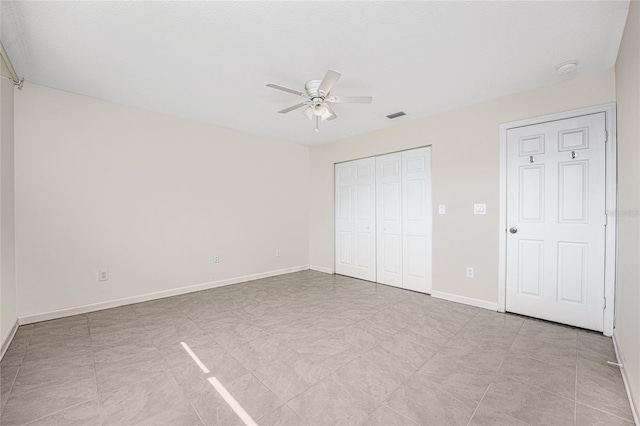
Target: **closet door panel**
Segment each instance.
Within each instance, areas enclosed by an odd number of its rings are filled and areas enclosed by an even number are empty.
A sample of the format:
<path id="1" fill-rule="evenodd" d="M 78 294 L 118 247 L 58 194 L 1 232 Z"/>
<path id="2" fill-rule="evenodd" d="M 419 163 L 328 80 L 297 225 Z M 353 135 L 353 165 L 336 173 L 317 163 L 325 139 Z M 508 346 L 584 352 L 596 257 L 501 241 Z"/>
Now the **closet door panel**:
<path id="1" fill-rule="evenodd" d="M 375 217 L 376 213 L 375 208 L 375 157 L 354 161 L 354 200 L 353 209 L 355 213 L 354 232 L 355 230 L 355 243 L 354 250 L 355 254 L 354 277 L 371 281 L 376 281 L 376 228 Z"/>
<path id="2" fill-rule="evenodd" d="M 376 214 L 377 254 L 377 282 L 402 288 L 402 183 L 401 179 L 402 157 L 401 152 L 382 156 L 376 157 Z"/>
<path id="3" fill-rule="evenodd" d="M 335 272 L 344 275 L 353 276 L 355 268 L 354 265 L 354 253 L 355 241 L 354 226 L 355 220 L 353 208 L 355 203 L 354 198 L 354 169 L 353 164 L 348 163 L 335 164 Z"/>
<path id="4" fill-rule="evenodd" d="M 431 278 L 432 264 L 432 239 L 431 172 L 431 147 L 425 147 L 402 152 L 402 212 L 403 270 L 402 283 L 404 288 L 430 294 L 432 286 Z"/>

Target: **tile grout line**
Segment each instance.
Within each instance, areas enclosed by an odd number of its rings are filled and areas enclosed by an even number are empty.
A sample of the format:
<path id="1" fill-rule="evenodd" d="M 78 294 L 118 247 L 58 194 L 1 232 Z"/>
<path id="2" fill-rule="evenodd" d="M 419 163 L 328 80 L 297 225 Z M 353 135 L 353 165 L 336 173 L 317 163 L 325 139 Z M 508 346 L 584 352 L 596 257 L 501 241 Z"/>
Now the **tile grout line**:
<path id="1" fill-rule="evenodd" d="M 579 342 L 579 335 L 580 334 L 576 333 L 576 350 L 575 354 L 576 358 L 575 371 L 574 396 L 574 425 L 578 424 L 577 423 L 577 407 L 578 403 L 577 401 L 578 379 L 578 371 L 579 365 L 578 367 L 579 352 L 578 348 Z"/>
<path id="2" fill-rule="evenodd" d="M 46 418 L 63 412 L 69 409 L 71 409 L 88 402 L 95 401 L 92 399 L 88 399 L 72 405 L 61 409 L 51 413 L 49 413 L 36 419 L 30 421 L 26 423 L 22 424 L 22 426 L 27 426 L 33 423 Z"/>
<path id="3" fill-rule="evenodd" d="M 581 402 L 577 404 L 583 405 L 599 412 L 610 415 L 619 419 L 623 420 L 627 422 L 631 425 L 633 426 L 635 422 L 631 419 L 625 418 L 610 412 L 597 408 L 585 403 Z"/>
<path id="4" fill-rule="evenodd" d="M 482 396 L 467 423 L 467 426 L 469 426 L 471 422 L 472 421 L 485 397 L 491 388 L 491 387 L 493 384 L 494 383 L 490 383 L 489 385 Z"/>
<path id="5" fill-rule="evenodd" d="M 100 394 L 98 389 L 97 372 L 95 360 L 95 354 L 92 336 L 91 329 L 91 321 L 89 315 L 85 314 L 87 317 L 87 325 L 89 334 L 89 338 L 90 348 L 92 356 L 92 360 L 94 376 L 94 381 L 96 388 L 96 398 L 98 406 L 98 413 L 99 421 L 101 425 L 103 424 L 102 407 L 100 400 Z"/>
<path id="6" fill-rule="evenodd" d="M 35 324 L 29 335 L 28 341 L 23 353 L 21 360 L 15 375 L 11 383 L 8 395 L 7 394 L 7 399 L 0 413 L 0 419 L 1 421 L 1 416 L 4 412 L 6 408 L 6 404 L 8 403 L 13 391 L 14 386 L 23 364 L 27 354 L 28 349 L 31 343 L 33 332 L 35 329 Z M 6 349 L 4 356 L 8 350 L 11 345 Z M 18 326 L 18 330 L 16 330 L 16 335 L 19 330 L 20 326 Z"/>

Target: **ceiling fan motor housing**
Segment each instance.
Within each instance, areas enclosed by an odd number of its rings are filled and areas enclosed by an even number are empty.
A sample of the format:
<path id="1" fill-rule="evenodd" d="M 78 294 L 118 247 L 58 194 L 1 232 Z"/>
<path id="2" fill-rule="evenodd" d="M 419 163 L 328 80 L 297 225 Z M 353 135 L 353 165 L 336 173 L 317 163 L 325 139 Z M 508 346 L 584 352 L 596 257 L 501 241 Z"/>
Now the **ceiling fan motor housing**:
<path id="1" fill-rule="evenodd" d="M 322 96 L 318 91 L 318 89 L 322 81 L 320 80 L 310 80 L 312 81 L 308 81 L 305 85 L 305 90 L 307 94 L 311 99 L 318 98 L 322 98 Z"/>

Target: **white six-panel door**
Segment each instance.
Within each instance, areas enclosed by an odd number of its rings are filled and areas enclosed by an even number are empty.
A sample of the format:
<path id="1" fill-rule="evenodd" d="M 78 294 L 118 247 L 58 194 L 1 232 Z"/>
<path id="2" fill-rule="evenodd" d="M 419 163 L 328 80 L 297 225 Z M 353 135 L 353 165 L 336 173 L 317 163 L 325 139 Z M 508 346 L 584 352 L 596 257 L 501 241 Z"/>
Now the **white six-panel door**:
<path id="1" fill-rule="evenodd" d="M 372 281 L 376 281 L 375 200 L 375 158 L 367 158 L 346 163 L 336 164 L 335 169 L 335 216 L 336 236 L 335 240 L 336 260 L 336 273 Z"/>
<path id="2" fill-rule="evenodd" d="M 431 293 L 431 224 L 432 220 L 431 191 L 431 155 L 430 146 L 381 156 L 337 164 L 335 168 L 335 227 L 336 273 L 427 293 Z"/>
<path id="3" fill-rule="evenodd" d="M 605 113 L 594 114 L 512 129 L 507 131 L 507 281 L 506 310 L 513 312 L 595 330 L 603 331 L 605 240 Z"/>
<path id="4" fill-rule="evenodd" d="M 403 287 L 402 227 L 402 153 L 394 153 L 376 157 L 376 175 L 377 259 L 377 282 L 398 287 Z"/>
<path id="5" fill-rule="evenodd" d="M 431 165 L 431 147 L 425 147 L 402 152 L 402 238 L 403 246 L 402 250 L 403 268 L 403 288 L 431 294 L 432 244 Z"/>

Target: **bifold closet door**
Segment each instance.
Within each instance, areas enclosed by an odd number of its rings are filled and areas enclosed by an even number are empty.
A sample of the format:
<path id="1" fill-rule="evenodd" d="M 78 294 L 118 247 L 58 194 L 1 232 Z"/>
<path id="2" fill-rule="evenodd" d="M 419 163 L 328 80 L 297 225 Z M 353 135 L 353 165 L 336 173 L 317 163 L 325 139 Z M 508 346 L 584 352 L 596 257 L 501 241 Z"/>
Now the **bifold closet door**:
<path id="1" fill-rule="evenodd" d="M 401 152 L 376 157 L 376 214 L 377 254 L 377 282 L 402 288 L 403 282 L 402 237 L 402 181 L 401 177 L 402 159 Z"/>
<path id="2" fill-rule="evenodd" d="M 335 165 L 335 221 L 336 233 L 335 237 L 336 265 L 336 273 L 371 281 L 376 281 L 375 199 L 375 158 L 368 158 Z"/>
<path id="3" fill-rule="evenodd" d="M 431 171 L 431 147 L 425 147 L 402 152 L 402 166 L 401 170 L 402 188 L 402 253 L 403 265 L 402 284 L 403 288 L 425 293 L 431 293 L 432 285 L 431 277 L 432 273 L 432 214 Z"/>

